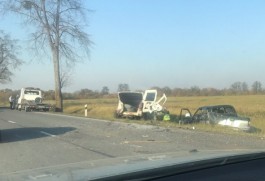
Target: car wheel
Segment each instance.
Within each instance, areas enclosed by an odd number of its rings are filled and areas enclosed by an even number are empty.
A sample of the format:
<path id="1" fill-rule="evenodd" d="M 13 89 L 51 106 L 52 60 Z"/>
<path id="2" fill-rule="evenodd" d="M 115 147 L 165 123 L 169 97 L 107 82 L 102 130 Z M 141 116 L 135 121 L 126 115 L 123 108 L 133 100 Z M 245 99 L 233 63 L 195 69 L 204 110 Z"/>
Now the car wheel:
<path id="1" fill-rule="evenodd" d="M 116 119 L 120 118 L 120 115 L 116 112 L 118 111 L 114 111 L 113 115 L 115 119 L 116 117 Z"/>
<path id="2" fill-rule="evenodd" d="M 42 103 L 42 98 L 38 97 L 35 99 L 35 103 L 40 104 Z"/>

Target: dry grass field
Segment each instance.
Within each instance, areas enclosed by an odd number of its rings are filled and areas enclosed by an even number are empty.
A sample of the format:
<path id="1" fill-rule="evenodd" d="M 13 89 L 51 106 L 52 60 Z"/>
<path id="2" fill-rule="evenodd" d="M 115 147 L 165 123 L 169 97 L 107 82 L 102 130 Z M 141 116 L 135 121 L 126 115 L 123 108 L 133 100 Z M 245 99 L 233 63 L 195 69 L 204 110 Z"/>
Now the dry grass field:
<path id="1" fill-rule="evenodd" d="M 220 96 L 198 97 L 169 97 L 165 105 L 170 112 L 171 116 L 171 121 L 168 122 L 158 121 L 154 123 L 150 121 L 138 120 L 114 120 L 113 113 L 117 106 L 118 100 L 117 98 L 105 98 L 93 99 L 71 100 L 64 100 L 64 113 L 69 115 L 84 116 L 84 105 L 87 104 L 88 106 L 88 117 L 95 118 L 105 119 L 113 121 L 134 122 L 141 124 L 156 124 L 167 127 L 180 127 L 184 129 L 191 129 L 193 128 L 205 131 L 209 131 L 231 133 L 235 133 L 235 131 L 229 128 L 225 128 L 220 126 L 215 126 L 203 124 L 189 125 L 178 125 L 178 117 L 181 108 L 189 108 L 193 114 L 198 107 L 207 105 L 230 104 L 234 106 L 240 116 L 245 116 L 251 118 L 251 124 L 254 128 L 251 133 L 240 133 L 241 134 L 247 134 L 252 135 L 265 136 L 265 95 L 245 95 L 241 96 Z M 53 101 L 45 101 L 48 103 L 53 104 Z M 237 130 L 236 133 L 239 133 Z"/>
<path id="2" fill-rule="evenodd" d="M 189 108 L 193 114 L 198 107 L 207 105 L 230 104 L 234 106 L 240 116 L 245 116 L 251 118 L 251 125 L 255 128 L 250 135 L 265 135 L 265 95 L 245 95 L 243 96 L 222 96 L 200 97 L 169 97 L 165 105 L 170 112 L 171 116 L 171 121 L 169 122 L 157 121 L 159 122 L 155 123 L 163 126 L 174 127 L 181 127 L 186 129 L 190 129 L 194 127 L 205 131 L 212 131 L 225 132 L 230 133 L 235 131 L 228 128 L 224 128 L 220 126 L 214 126 L 202 124 L 192 125 L 179 125 L 177 120 L 181 108 Z M 151 124 L 151 121 L 123 120 L 114 120 L 113 113 L 117 106 L 118 100 L 114 98 L 105 98 L 103 99 L 97 99 L 75 100 L 68 100 L 64 102 L 64 112 L 67 114 L 82 116 L 84 116 L 84 105 L 87 104 L 88 106 L 88 117 L 105 119 L 114 121 L 137 122 L 141 124 Z M 248 132 L 243 134 L 249 134 Z"/>

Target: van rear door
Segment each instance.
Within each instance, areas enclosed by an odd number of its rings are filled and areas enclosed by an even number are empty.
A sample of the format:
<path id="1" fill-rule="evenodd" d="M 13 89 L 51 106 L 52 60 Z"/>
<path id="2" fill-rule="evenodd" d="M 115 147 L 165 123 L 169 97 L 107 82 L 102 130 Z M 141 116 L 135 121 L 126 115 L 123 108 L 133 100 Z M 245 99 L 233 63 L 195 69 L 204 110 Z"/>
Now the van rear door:
<path id="1" fill-rule="evenodd" d="M 150 114 L 153 110 L 153 107 L 152 107 L 155 103 L 157 96 L 157 90 L 146 90 L 143 97 L 143 112 L 150 112 Z"/>

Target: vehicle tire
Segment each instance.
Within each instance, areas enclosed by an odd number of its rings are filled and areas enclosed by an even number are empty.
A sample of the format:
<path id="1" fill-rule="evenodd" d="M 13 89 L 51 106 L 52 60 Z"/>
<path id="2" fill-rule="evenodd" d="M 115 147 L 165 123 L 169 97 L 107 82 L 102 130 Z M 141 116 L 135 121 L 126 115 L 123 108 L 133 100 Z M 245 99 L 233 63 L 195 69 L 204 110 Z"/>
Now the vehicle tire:
<path id="1" fill-rule="evenodd" d="M 115 119 L 116 117 L 116 119 L 120 118 L 120 115 L 116 112 L 118 111 L 114 111 L 113 115 Z"/>
<path id="2" fill-rule="evenodd" d="M 148 113 L 143 113 L 143 116 L 144 120 L 154 120 L 154 113 L 152 113 L 146 112 Z"/>
<path id="3" fill-rule="evenodd" d="M 42 103 L 42 98 L 38 97 L 35 99 L 35 103 L 40 104 Z"/>
<path id="4" fill-rule="evenodd" d="M 21 107 L 23 106 L 19 105 L 18 106 L 18 110 L 21 111 Z"/>
<path id="5" fill-rule="evenodd" d="M 140 116 L 136 116 L 135 119 L 137 120 L 141 120 L 141 117 Z"/>
<path id="6" fill-rule="evenodd" d="M 148 118 L 147 113 L 143 113 L 142 116 L 144 120 L 148 120 Z"/>

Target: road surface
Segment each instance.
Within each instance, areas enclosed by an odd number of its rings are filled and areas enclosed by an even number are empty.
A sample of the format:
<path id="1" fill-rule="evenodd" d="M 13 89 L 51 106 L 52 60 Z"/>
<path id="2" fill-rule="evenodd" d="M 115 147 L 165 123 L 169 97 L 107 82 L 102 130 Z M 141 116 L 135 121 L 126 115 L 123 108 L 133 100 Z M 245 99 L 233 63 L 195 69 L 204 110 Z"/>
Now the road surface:
<path id="1" fill-rule="evenodd" d="M 81 118 L 40 112 L 27 112 L 0 108 L 0 126 L 2 134 L 2 142 L 0 145 L 0 176 L 6 174 L 32 169 L 52 167 L 58 165 L 67 165 L 80 162 L 144 154 L 158 153 L 194 150 L 214 150 L 227 149 L 264 148 L 265 142 L 262 138 L 255 137 L 206 133 L 197 130 L 171 129 L 154 126 L 131 124 L 85 118 Z"/>

